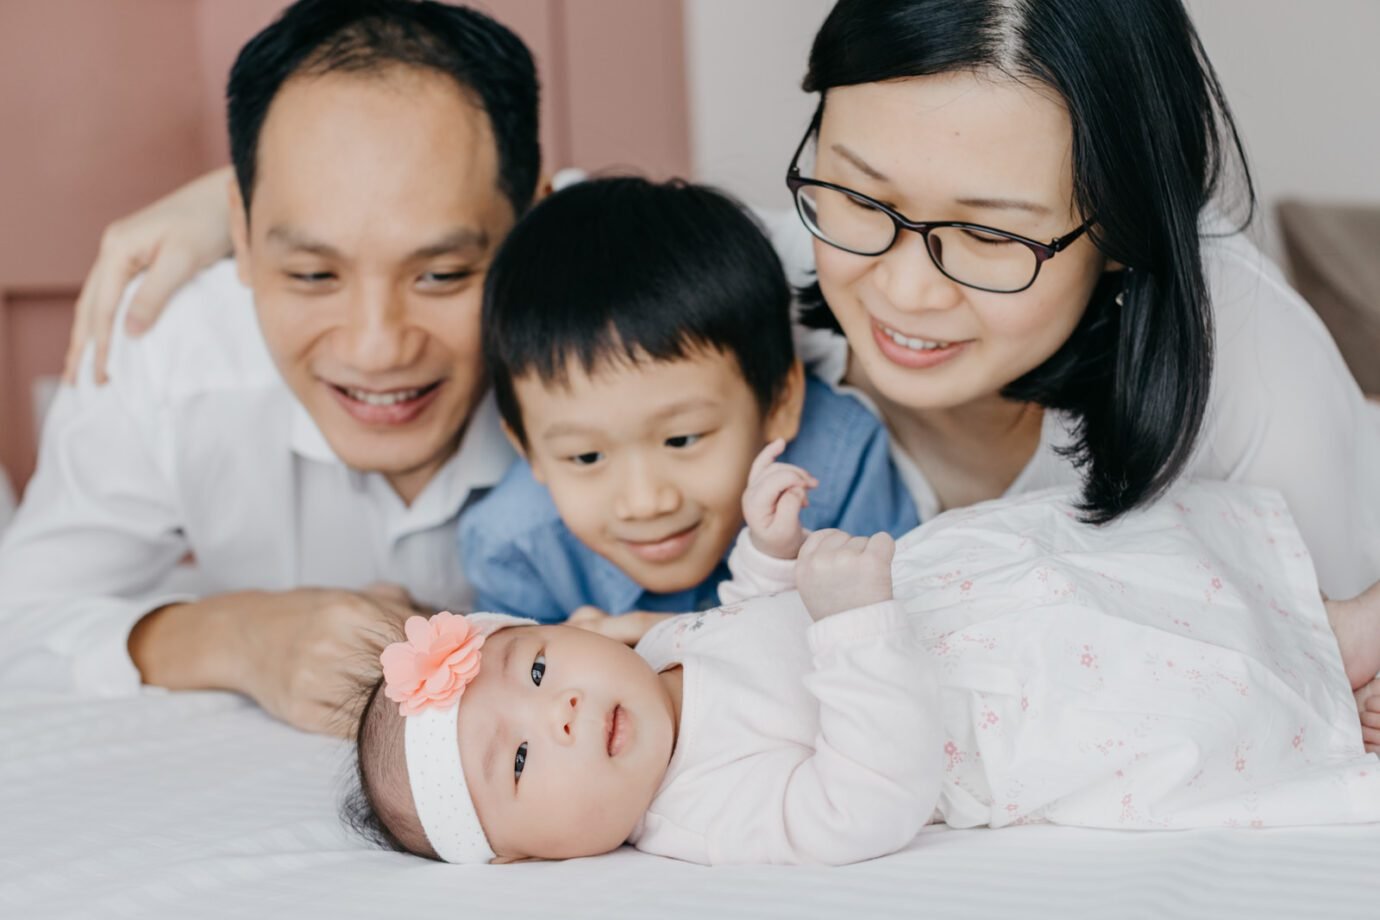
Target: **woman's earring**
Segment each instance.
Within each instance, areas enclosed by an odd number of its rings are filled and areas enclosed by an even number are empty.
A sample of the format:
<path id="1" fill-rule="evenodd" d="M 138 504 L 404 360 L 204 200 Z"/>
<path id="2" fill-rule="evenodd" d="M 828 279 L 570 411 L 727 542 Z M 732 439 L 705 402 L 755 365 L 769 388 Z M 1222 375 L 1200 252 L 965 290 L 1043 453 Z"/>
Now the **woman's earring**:
<path id="1" fill-rule="evenodd" d="M 1117 307 L 1125 307 L 1126 287 L 1129 281 L 1132 270 L 1128 268 L 1123 271 L 1123 279 L 1122 288 L 1114 299 Z"/>

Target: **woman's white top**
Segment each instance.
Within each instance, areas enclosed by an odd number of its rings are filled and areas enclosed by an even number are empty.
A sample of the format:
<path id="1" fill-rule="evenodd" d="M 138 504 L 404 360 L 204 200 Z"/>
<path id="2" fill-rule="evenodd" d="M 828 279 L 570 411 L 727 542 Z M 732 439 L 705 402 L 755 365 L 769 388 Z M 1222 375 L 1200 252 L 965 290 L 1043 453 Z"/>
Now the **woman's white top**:
<path id="1" fill-rule="evenodd" d="M 1207 415 L 1185 477 L 1246 483 L 1278 489 L 1284 496 L 1314 559 L 1322 589 L 1331 597 L 1351 597 L 1380 579 L 1380 411 L 1365 399 L 1320 318 L 1285 281 L 1280 270 L 1241 233 L 1204 239 L 1204 269 L 1211 290 L 1217 347 Z M 1039 447 L 1005 494 L 1012 495 L 1081 481 L 1077 468 L 1056 449 L 1071 442 L 1067 416 L 1047 411 Z M 847 370 L 848 350 L 843 336 L 811 329 L 797 335 L 803 358 L 815 373 L 837 386 Z M 812 257 L 803 227 L 778 218 L 767 223 L 795 284 L 806 278 L 802 260 Z M 893 455 L 924 522 L 943 510 L 929 482 L 912 460 L 893 443 Z"/>

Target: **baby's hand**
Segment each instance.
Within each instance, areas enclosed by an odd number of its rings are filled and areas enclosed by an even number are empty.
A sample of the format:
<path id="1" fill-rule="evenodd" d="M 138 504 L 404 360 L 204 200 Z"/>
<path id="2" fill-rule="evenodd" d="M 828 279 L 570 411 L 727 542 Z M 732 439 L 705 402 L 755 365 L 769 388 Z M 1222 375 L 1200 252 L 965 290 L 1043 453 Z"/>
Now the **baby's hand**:
<path id="1" fill-rule="evenodd" d="M 890 600 L 893 596 L 891 568 L 895 545 L 890 535 L 884 532 L 868 537 L 852 536 L 840 530 L 828 529 L 812 533 L 801 548 L 796 566 L 797 584 L 801 599 L 815 621 L 840 612 Z"/>
<path id="2" fill-rule="evenodd" d="M 785 450 L 785 440 L 777 439 L 765 447 L 754 460 L 742 501 L 744 518 L 754 547 L 767 555 L 783 559 L 795 558 L 805 540 L 806 533 L 800 522 L 800 510 L 808 505 L 807 491 L 817 486 L 819 482 L 802 468 L 774 461 Z"/>

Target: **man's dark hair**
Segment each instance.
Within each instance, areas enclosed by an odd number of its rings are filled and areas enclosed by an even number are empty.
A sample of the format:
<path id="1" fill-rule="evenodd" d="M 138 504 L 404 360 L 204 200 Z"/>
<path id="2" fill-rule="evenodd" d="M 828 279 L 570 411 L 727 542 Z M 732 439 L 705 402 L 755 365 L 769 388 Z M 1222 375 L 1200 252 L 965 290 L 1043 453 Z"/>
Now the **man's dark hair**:
<path id="1" fill-rule="evenodd" d="M 515 34 L 489 17 L 472 9 L 426 0 L 298 0 L 244 46 L 230 72 L 227 94 L 231 157 L 247 212 L 256 179 L 258 140 L 271 103 L 286 81 L 298 74 L 320 75 L 335 72 L 369 72 L 402 66 L 434 71 L 451 77 L 488 114 L 497 146 L 500 189 L 520 216 L 531 204 L 541 167 L 538 133 L 538 82 L 530 52 Z"/>
<path id="2" fill-rule="evenodd" d="M 622 177 L 590 180 L 558 192 L 536 206 L 507 237 L 486 276 L 482 321 L 484 354 L 502 417 L 523 444 L 527 441 L 513 380 L 533 372 L 545 384 L 563 385 L 572 359 L 587 374 L 621 361 L 671 361 L 688 358 L 706 349 L 733 357 L 764 414 L 772 408 L 794 364 L 789 312 L 791 295 L 775 250 L 740 204 L 716 190 L 676 180 L 659 185 L 640 178 Z"/>
<path id="3" fill-rule="evenodd" d="M 1103 253 L 1132 270 L 1103 276 L 1075 332 L 1047 362 L 1004 387 L 1003 396 L 1065 411 L 1077 420 L 1076 441 L 1067 452 L 1083 474 L 1082 510 L 1088 522 L 1105 523 L 1160 496 L 1185 469 L 1205 419 L 1213 361 L 1213 315 L 1202 258 L 1201 216 L 1233 177 L 1241 180 L 1248 224 L 1256 202 L 1249 170 L 1225 95 L 1181 0 L 839 0 L 815 37 L 803 88 L 820 94 L 822 112 L 835 88 L 953 72 L 990 71 L 1055 90 L 1065 102 L 1072 120 L 1075 197 L 1079 213 L 1096 221 L 1089 236 Z M 802 292 L 805 324 L 841 331 L 817 283 Z"/>

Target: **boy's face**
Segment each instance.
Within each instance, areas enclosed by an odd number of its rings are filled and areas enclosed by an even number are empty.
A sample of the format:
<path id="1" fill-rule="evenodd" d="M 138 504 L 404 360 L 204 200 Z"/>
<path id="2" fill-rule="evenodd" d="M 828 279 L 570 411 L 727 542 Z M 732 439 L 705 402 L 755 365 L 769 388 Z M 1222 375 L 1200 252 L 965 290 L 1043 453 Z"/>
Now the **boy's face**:
<path id="1" fill-rule="evenodd" d="M 491 636 L 484 645 L 482 667 L 460 701 L 458 733 L 462 765 L 474 804 L 492 848 L 503 860 L 532 857 L 554 859 L 594 855 L 614 849 L 627 839 L 660 787 L 674 747 L 678 708 L 667 682 L 628 646 L 587 631 L 561 626 L 507 628 Z"/>
<path id="2" fill-rule="evenodd" d="M 684 359 L 661 362 L 648 359 L 605 364 L 590 376 L 572 361 L 565 386 L 544 383 L 533 373 L 513 381 L 528 440 L 526 454 L 536 478 L 547 486 L 564 523 L 585 544 L 615 564 L 639 585 L 658 594 L 687 590 L 706 580 L 742 528 L 741 500 L 753 458 L 770 440 L 794 438 L 799 422 L 804 379 L 797 364 L 776 406 L 765 419 L 733 356 L 706 349 Z"/>

